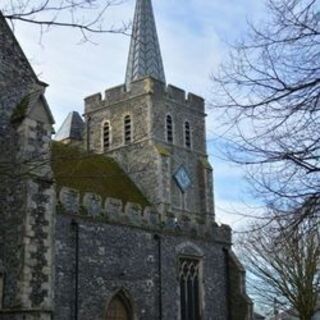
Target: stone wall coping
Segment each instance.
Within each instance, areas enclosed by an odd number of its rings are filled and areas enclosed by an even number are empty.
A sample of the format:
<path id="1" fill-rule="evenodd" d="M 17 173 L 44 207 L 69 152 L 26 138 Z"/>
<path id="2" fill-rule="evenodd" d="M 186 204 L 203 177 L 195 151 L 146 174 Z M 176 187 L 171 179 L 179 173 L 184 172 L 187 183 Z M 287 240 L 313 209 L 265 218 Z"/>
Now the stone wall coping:
<path id="1" fill-rule="evenodd" d="M 173 212 L 169 212 L 162 214 L 155 208 L 150 206 L 142 207 L 141 204 L 132 202 L 125 202 L 120 199 L 109 197 L 102 199 L 102 197 L 93 193 L 86 193 L 81 196 L 79 191 L 66 187 L 62 187 L 59 192 L 58 198 L 57 209 L 57 213 L 64 213 L 89 218 L 100 222 L 125 224 L 126 225 L 161 231 L 161 230 L 173 233 L 189 234 L 199 237 L 213 238 L 217 242 L 231 243 L 231 228 L 225 224 L 220 226 L 212 221 L 206 221 L 205 216 L 198 215 L 185 212 L 181 213 Z"/>

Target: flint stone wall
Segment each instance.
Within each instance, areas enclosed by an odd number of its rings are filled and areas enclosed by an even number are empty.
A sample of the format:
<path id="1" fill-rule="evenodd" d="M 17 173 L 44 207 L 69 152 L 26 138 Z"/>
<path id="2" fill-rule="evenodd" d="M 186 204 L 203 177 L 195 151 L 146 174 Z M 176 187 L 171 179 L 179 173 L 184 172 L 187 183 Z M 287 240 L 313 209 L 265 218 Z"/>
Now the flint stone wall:
<path id="1" fill-rule="evenodd" d="M 157 232 L 163 232 L 173 234 L 185 234 L 192 238 L 196 238 L 209 239 L 213 241 L 219 241 L 227 244 L 231 244 L 231 230 L 229 226 L 225 225 L 219 226 L 215 223 L 208 223 L 204 220 L 199 218 L 197 215 L 189 216 L 182 213 L 172 212 L 168 212 L 165 214 L 160 214 L 155 208 L 149 207 L 142 208 L 140 204 L 130 202 L 124 203 L 122 200 L 108 197 L 104 200 L 98 195 L 91 193 L 85 193 L 81 198 L 79 190 L 62 187 L 59 192 L 57 207 L 57 212 L 61 214 L 68 214 L 75 218 L 79 217 L 86 218 L 93 221 L 104 223 L 109 223 L 125 225 L 150 230 Z"/>
<path id="2" fill-rule="evenodd" d="M 4 319 L 28 319 L 49 319 L 53 300 L 53 288 L 52 284 L 53 270 L 53 230 L 55 207 L 55 192 L 53 185 L 49 160 L 49 147 L 52 125 L 38 122 L 27 117 L 16 129 L 17 135 L 17 149 L 14 157 L 19 160 L 12 172 L 16 174 L 16 178 L 7 179 L 6 184 L 7 188 L 4 201 L 1 206 L 3 220 L 1 234 L 5 240 L 2 245 L 4 285 L 3 300 L 0 317 Z"/>
<path id="3" fill-rule="evenodd" d="M 162 307 L 163 319 L 170 320 L 179 319 L 179 301 L 178 260 L 180 255 L 193 255 L 202 259 L 203 268 L 201 281 L 202 285 L 204 320 L 227 320 L 227 293 L 226 268 L 223 249 L 228 244 L 210 241 L 197 240 L 181 235 L 161 235 L 161 259 L 159 259 L 159 241 L 155 236 L 155 232 L 127 226 L 98 222 L 75 216 L 63 214 L 57 215 L 55 251 L 56 271 L 55 281 L 56 301 L 55 318 L 61 320 L 68 320 L 74 317 L 75 310 L 76 244 L 78 231 L 78 296 L 79 308 L 78 312 L 79 320 L 96 319 L 101 319 L 105 318 L 108 301 L 120 290 L 125 291 L 130 299 L 137 319 L 142 320 L 158 319 L 159 313 L 159 264 L 161 260 Z"/>

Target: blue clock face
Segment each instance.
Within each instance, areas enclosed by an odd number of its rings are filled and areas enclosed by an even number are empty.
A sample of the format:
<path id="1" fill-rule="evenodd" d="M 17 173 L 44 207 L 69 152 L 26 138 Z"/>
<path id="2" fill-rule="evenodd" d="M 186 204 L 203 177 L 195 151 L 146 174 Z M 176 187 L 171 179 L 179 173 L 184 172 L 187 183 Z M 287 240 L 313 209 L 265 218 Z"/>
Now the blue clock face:
<path id="1" fill-rule="evenodd" d="M 174 175 L 174 177 L 178 185 L 182 191 L 183 192 L 185 192 L 191 185 L 191 180 L 184 166 L 180 166 L 180 167 Z"/>

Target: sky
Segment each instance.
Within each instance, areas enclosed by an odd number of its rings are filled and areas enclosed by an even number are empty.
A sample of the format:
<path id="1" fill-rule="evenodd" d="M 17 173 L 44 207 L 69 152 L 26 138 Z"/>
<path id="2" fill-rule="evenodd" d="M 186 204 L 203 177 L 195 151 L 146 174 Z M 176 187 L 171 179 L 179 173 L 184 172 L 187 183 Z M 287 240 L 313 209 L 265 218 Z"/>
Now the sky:
<path id="1" fill-rule="evenodd" d="M 208 101 L 215 96 L 210 76 L 226 58 L 228 54 L 228 44 L 238 40 L 246 34 L 248 21 L 258 22 L 263 16 L 263 0 L 153 0 L 153 3 L 167 82 L 188 91 L 202 96 Z M 41 37 L 38 27 L 20 23 L 15 25 L 15 33 L 22 47 L 39 77 L 49 85 L 46 96 L 56 121 L 56 131 L 70 111 L 75 110 L 82 114 L 84 105 L 83 101 L 85 97 L 123 83 L 124 79 L 130 38 L 124 35 L 106 33 L 92 36 L 89 42 L 83 43 L 78 31 L 67 29 L 53 29 Z M 230 224 L 235 230 L 241 230 L 245 218 L 233 212 L 246 212 L 254 210 L 247 207 L 253 202 L 248 193 L 248 185 L 244 178 L 244 170 L 220 159 L 217 147 L 219 143 L 217 136 L 220 124 L 218 116 L 207 107 L 208 151 L 214 168 L 216 213 L 218 222 Z M 119 26 L 132 20 L 135 0 L 126 0 L 122 5 L 110 8 L 105 17 L 105 23 L 111 26 Z"/>

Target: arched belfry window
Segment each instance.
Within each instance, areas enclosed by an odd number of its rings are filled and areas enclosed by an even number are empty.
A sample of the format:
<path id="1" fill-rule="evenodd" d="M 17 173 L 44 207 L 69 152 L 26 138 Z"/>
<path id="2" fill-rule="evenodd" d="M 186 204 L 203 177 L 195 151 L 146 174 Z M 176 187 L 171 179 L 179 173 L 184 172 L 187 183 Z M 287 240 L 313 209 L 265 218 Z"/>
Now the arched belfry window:
<path id="1" fill-rule="evenodd" d="M 111 145 L 111 128 L 110 123 L 109 121 L 105 121 L 103 125 L 103 146 L 104 150 L 109 150 Z"/>
<path id="2" fill-rule="evenodd" d="M 106 320 L 132 320 L 133 318 L 132 313 L 132 309 L 129 300 L 126 298 L 124 294 L 120 293 L 113 297 L 113 298 L 110 302 L 107 311 Z"/>
<path id="3" fill-rule="evenodd" d="M 191 148 L 191 129 L 190 124 L 187 120 L 184 125 L 185 137 L 185 147 L 190 148 Z"/>
<path id="4" fill-rule="evenodd" d="M 173 143 L 173 121 L 171 115 L 167 115 L 166 118 L 166 139 L 168 143 Z"/>
<path id="5" fill-rule="evenodd" d="M 132 142 L 132 123 L 130 115 L 126 115 L 124 119 L 124 140 L 125 144 L 128 144 Z"/>
<path id="6" fill-rule="evenodd" d="M 181 316 L 181 320 L 201 320 L 200 294 L 200 276 L 199 272 L 200 266 L 200 262 L 198 259 L 186 258 L 181 258 L 179 261 L 179 270 L 180 292 L 180 302 Z"/>

